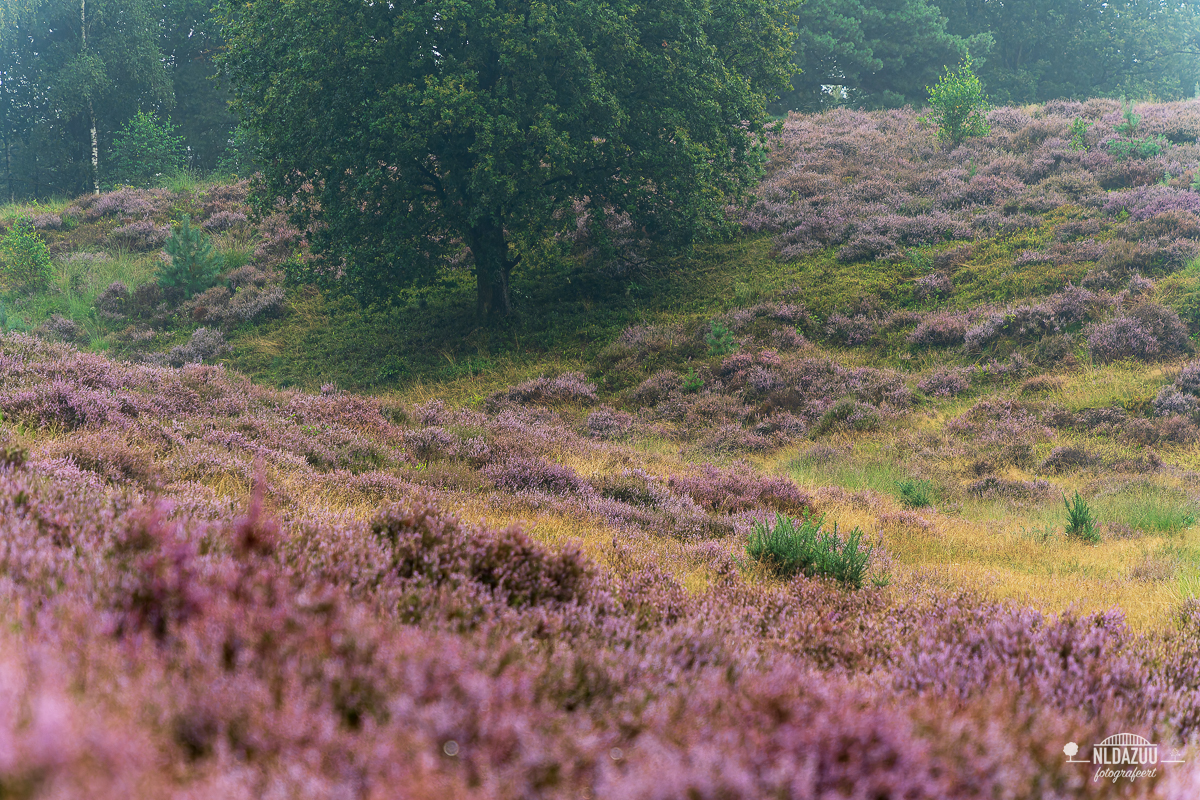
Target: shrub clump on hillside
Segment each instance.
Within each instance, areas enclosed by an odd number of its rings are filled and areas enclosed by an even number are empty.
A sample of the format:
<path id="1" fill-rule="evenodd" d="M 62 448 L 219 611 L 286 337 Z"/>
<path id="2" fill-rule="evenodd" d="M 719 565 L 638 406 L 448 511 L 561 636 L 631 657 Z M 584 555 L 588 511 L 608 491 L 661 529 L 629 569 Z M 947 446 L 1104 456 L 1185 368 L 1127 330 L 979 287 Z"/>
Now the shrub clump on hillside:
<path id="1" fill-rule="evenodd" d="M 1141 302 L 1126 311 L 1123 316 L 1108 322 L 1095 324 L 1087 329 L 1087 345 L 1091 357 L 1099 363 L 1106 363 L 1122 359 L 1150 360 L 1191 352 L 1192 348 L 1188 336 L 1186 327 L 1173 309 L 1150 302 Z"/>

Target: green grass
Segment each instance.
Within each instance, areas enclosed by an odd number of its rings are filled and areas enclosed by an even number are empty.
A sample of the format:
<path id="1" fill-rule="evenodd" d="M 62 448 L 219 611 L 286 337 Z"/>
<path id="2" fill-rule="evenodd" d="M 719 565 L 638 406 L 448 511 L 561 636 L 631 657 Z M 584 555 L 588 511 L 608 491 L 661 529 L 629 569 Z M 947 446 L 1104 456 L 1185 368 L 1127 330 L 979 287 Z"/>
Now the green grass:
<path id="1" fill-rule="evenodd" d="M 852 491 L 871 490 L 884 494 L 892 494 L 897 482 L 906 478 L 902 466 L 889 461 L 875 460 L 862 454 L 830 454 L 814 449 L 795 458 L 787 463 L 787 472 L 799 485 L 808 486 L 837 485 Z M 815 457 L 815 451 L 823 454 Z"/>
<path id="2" fill-rule="evenodd" d="M 1197 504 L 1183 490 L 1148 480 L 1132 484 L 1109 496 L 1098 498 L 1094 503 L 1097 513 L 1102 520 L 1127 525 L 1135 530 L 1147 533 L 1177 533 L 1193 526 L 1197 520 Z"/>

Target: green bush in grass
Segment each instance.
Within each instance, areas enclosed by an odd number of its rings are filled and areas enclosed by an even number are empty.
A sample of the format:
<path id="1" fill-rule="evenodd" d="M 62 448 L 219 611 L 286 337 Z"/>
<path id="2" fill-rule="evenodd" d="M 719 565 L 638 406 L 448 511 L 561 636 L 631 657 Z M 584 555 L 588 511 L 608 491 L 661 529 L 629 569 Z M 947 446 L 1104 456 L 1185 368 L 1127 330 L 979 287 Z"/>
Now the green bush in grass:
<path id="1" fill-rule="evenodd" d="M 35 292 L 46 287 L 52 276 L 52 259 L 47 246 L 30 221 L 22 219 L 12 224 L 7 233 L 0 241 L 0 281 L 5 291 L 25 293 Z"/>
<path id="2" fill-rule="evenodd" d="M 932 486 L 929 481 L 913 479 L 906 479 L 897 482 L 896 486 L 902 503 L 909 508 L 925 508 L 933 505 Z"/>
<path id="3" fill-rule="evenodd" d="M 861 547 L 862 532 L 856 526 L 844 540 L 839 538 L 836 523 L 831 531 L 823 527 L 824 517 L 816 519 L 806 515 L 797 520 L 777 513 L 774 526 L 757 522 L 747 544 L 747 554 L 777 577 L 788 578 L 801 574 L 806 576 L 831 578 L 852 589 L 861 588 L 872 549 Z"/>
<path id="4" fill-rule="evenodd" d="M 1064 504 L 1067 512 L 1067 519 L 1066 532 L 1069 537 L 1076 538 L 1089 543 L 1099 543 L 1100 535 L 1096 527 L 1096 521 L 1092 512 L 1086 501 L 1076 491 L 1073 499 L 1069 500 L 1063 495 Z"/>

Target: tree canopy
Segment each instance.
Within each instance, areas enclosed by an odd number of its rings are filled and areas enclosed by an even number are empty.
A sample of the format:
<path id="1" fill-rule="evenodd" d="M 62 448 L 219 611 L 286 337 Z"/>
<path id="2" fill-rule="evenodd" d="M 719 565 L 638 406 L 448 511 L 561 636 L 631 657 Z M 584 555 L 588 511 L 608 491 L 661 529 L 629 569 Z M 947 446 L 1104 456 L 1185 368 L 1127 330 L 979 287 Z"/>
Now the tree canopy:
<path id="1" fill-rule="evenodd" d="M 1156 0 L 932 0 L 948 20 L 948 32 L 959 35 L 989 34 L 991 42 L 971 54 L 977 57 L 977 73 L 996 103 L 1026 103 L 1058 98 L 1084 99 L 1094 96 L 1123 94 L 1169 98 L 1190 97 L 1200 76 L 1200 30 L 1195 2 L 1169 3 Z"/>
<path id="2" fill-rule="evenodd" d="M 93 184 L 90 125 L 94 121 L 97 129 L 101 181 L 117 178 L 107 167 L 114 134 L 141 111 L 161 116 L 176 107 L 191 166 L 213 168 L 234 128 L 224 91 L 210 79 L 217 73 L 211 55 L 220 45 L 220 31 L 205 0 L 7 0 L 0 4 L 0 146 L 3 158 L 0 190 L 10 198 L 79 193 Z"/>
<path id="3" fill-rule="evenodd" d="M 527 249 L 572 222 L 582 210 L 601 237 L 608 217 L 626 214 L 649 236 L 683 242 L 723 221 L 724 208 L 760 174 L 769 119 L 765 104 L 787 86 L 791 47 L 789 10 L 769 0 L 433 0 L 393 3 L 352 0 L 226 0 L 224 7 L 228 47 L 224 62 L 234 82 L 235 108 L 261 141 L 265 196 L 284 196 L 321 257 L 322 269 L 359 293 L 376 296 L 435 274 L 444 251 L 466 244 L 474 261 L 480 313 L 509 313 L 509 275 Z"/>
<path id="4" fill-rule="evenodd" d="M 946 65 L 957 64 L 968 52 L 972 39 L 947 32 L 946 20 L 937 7 L 924 0 L 807 0 L 798 11 L 794 61 L 800 73 L 793 77 L 793 87 L 774 105 L 774 109 L 810 111 L 842 103 L 873 108 L 922 103 L 926 94 L 926 86 L 933 83 Z"/>

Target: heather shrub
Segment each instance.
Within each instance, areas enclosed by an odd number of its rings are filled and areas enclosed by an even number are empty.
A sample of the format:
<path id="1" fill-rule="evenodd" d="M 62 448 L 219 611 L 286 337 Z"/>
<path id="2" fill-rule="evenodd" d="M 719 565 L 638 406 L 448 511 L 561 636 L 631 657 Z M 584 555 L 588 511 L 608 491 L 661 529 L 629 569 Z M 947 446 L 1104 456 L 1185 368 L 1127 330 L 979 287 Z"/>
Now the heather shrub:
<path id="1" fill-rule="evenodd" d="M 653 374 L 630 392 L 628 396 L 628 403 L 637 406 L 655 406 L 680 392 L 682 388 L 682 379 L 674 370 L 663 370 Z"/>
<path id="2" fill-rule="evenodd" d="M 1200 402 L 1194 394 L 1181 392 L 1175 385 L 1168 385 L 1161 388 L 1152 402 L 1156 415 L 1163 417 L 1175 415 L 1191 416 L 1196 410 Z"/>
<path id="3" fill-rule="evenodd" d="M 1045 473 L 1060 473 L 1067 472 L 1096 463 L 1096 459 L 1082 448 L 1071 446 L 1061 446 L 1053 449 L 1049 455 L 1038 466 L 1039 471 Z"/>
<path id="4" fill-rule="evenodd" d="M 202 226 L 206 230 L 212 232 L 218 232 L 225 231 L 243 224 L 247 223 L 247 217 L 244 212 L 233 210 L 220 210 L 213 214 L 203 221 Z"/>
<path id="5" fill-rule="evenodd" d="M 914 282 L 914 288 L 917 298 L 922 301 L 937 300 L 948 298 L 953 292 L 953 283 L 949 276 L 941 273 L 933 273 L 917 278 Z"/>
<path id="6" fill-rule="evenodd" d="M 673 475 L 669 478 L 668 486 L 671 490 L 689 497 L 700 507 L 716 513 L 735 513 L 763 507 L 783 513 L 800 514 L 811 510 L 811 499 L 790 480 L 782 477 L 757 478 L 707 466 L 697 476 Z"/>
<path id="7" fill-rule="evenodd" d="M 147 361 L 163 366 L 181 367 L 188 364 L 199 364 L 213 361 L 220 355 L 228 351 L 229 346 L 220 330 L 201 327 L 193 332 L 187 344 L 174 346 L 168 353 L 157 353 L 147 356 Z"/>
<path id="8" fill-rule="evenodd" d="M 1046 480 L 1023 481 L 1000 478 L 993 475 L 988 475 L 970 483 L 967 488 L 968 493 L 985 500 L 1006 499 L 1015 499 L 1019 500 L 1030 499 L 1049 499 L 1052 495 L 1052 485 Z"/>
<path id="9" fill-rule="evenodd" d="M 1158 422 L 1157 426 L 1161 440 L 1183 445 L 1190 445 L 1200 440 L 1200 429 L 1186 417 L 1181 415 L 1174 415 L 1163 418 Z"/>
<path id="10" fill-rule="evenodd" d="M 605 406 L 601 406 L 589 414 L 585 422 L 586 433 L 595 438 L 605 440 L 614 440 L 623 438 L 632 432 L 635 418 L 630 414 Z"/>
<path id="11" fill-rule="evenodd" d="M 490 410 L 495 410 L 501 403 L 508 402 L 519 404 L 538 404 L 577 403 L 587 404 L 596 401 L 596 385 L 588 382 L 582 373 L 571 372 L 552 378 L 540 377 L 511 387 L 488 398 L 484 405 Z"/>
<path id="12" fill-rule="evenodd" d="M 822 414 L 813 429 L 816 434 L 824 434 L 834 430 L 868 431 L 878 429 L 880 422 L 879 410 L 869 403 L 863 403 L 851 397 L 846 397 L 838 401 Z"/>
<path id="13" fill-rule="evenodd" d="M 405 431 L 403 439 L 406 450 L 412 458 L 428 467 L 435 459 L 452 457 L 458 454 L 459 448 L 459 439 L 440 426 L 430 426 L 415 430 Z"/>
<path id="14" fill-rule="evenodd" d="M 235 324 L 254 321 L 265 317 L 270 318 L 281 314 L 285 308 L 285 292 L 281 285 L 261 287 L 246 287 L 235 292 L 221 314 L 221 319 L 230 324 Z"/>
<path id="15" fill-rule="evenodd" d="M 625 470 L 619 473 L 600 475 L 591 480 L 592 487 L 603 497 L 636 506 L 653 507 L 658 504 L 661 492 L 656 491 L 653 478 L 642 470 Z"/>
<path id="16" fill-rule="evenodd" d="M 210 240 L 203 232 L 191 225 L 190 217 L 184 215 L 163 247 L 170 259 L 160 268 L 158 283 L 165 290 L 178 290 L 186 299 L 214 285 L 222 269 L 223 261 L 220 255 L 213 250 Z"/>
<path id="17" fill-rule="evenodd" d="M 738 424 L 720 424 L 711 428 L 700 437 L 698 447 L 701 452 L 716 455 L 733 455 L 751 452 L 761 452 L 769 449 L 776 445 L 776 441 L 753 430 L 747 430 Z"/>
<path id="18" fill-rule="evenodd" d="M 932 397 L 954 397 L 966 391 L 969 387 L 969 372 L 963 369 L 943 368 L 937 370 L 931 375 L 918 382 L 917 386 L 919 390 Z"/>
<path id="19" fill-rule="evenodd" d="M 830 342 L 851 346 L 860 345 L 869 341 L 875 332 L 875 323 L 862 314 L 857 314 L 852 318 L 840 313 L 834 313 L 827 318 L 824 328 L 825 335 Z"/>
<path id="20" fill-rule="evenodd" d="M 83 341 L 87 336 L 86 332 L 83 327 L 73 320 L 64 317 L 58 314 L 54 314 L 34 331 L 40 335 L 71 343 L 77 343 Z"/>
<path id="21" fill-rule="evenodd" d="M 958 345 L 963 343 L 968 329 L 968 322 L 965 315 L 948 313 L 938 313 L 925 317 L 907 337 L 909 343 L 918 346 L 935 346 L 944 347 Z"/>
<path id="22" fill-rule="evenodd" d="M 1181 392 L 1191 395 L 1195 397 L 1200 397 L 1200 361 L 1193 361 L 1184 366 L 1176 377 L 1174 384 Z"/>
<path id="23" fill-rule="evenodd" d="M 23 293 L 37 291 L 45 287 L 52 276 L 52 260 L 46 244 L 30 222 L 22 219 L 12 224 L 0 242 L 0 281 L 6 291 Z"/>
<path id="24" fill-rule="evenodd" d="M 110 322 L 116 322 L 124 319 L 128 311 L 128 306 L 130 299 L 130 293 L 124 283 L 118 281 L 112 283 L 96 297 L 95 306 L 98 315 L 103 319 Z"/>
<path id="25" fill-rule="evenodd" d="M 817 519 L 806 516 L 796 519 L 777 513 L 774 525 L 757 522 L 746 546 L 747 555 L 777 577 L 788 578 L 800 575 L 810 578 L 830 578 L 851 589 L 861 589 L 872 548 L 861 549 L 862 531 L 856 527 L 843 539 L 839 536 L 836 523 L 831 530 L 824 527 L 824 517 Z"/>
<path id="26" fill-rule="evenodd" d="M 171 230 L 166 225 L 159 225 L 148 219 L 143 219 L 119 226 L 111 230 L 108 235 L 111 242 L 120 247 L 135 251 L 142 251 L 151 250 L 161 247 L 168 239 Z"/>
<path id="27" fill-rule="evenodd" d="M 158 282 L 152 281 L 140 285 L 131 292 L 129 303 L 130 315 L 143 318 L 149 318 L 157 311 L 164 300 L 162 290 Z"/>
<path id="28" fill-rule="evenodd" d="M 517 608 L 582 599 L 590 587 L 591 565 L 578 550 L 569 546 L 554 552 L 534 542 L 516 526 L 500 529 L 467 529 L 454 517 L 418 500 L 413 504 L 386 507 L 370 524 L 371 533 L 390 549 L 390 570 L 396 577 L 417 585 L 462 587 L 473 584 L 495 594 L 509 606 Z"/>
<path id="29" fill-rule="evenodd" d="M 1129 358 L 1146 360 L 1189 352 L 1191 348 L 1185 325 L 1173 309 L 1150 302 L 1142 302 L 1127 310 L 1123 316 L 1109 322 L 1091 325 L 1086 331 L 1088 349 L 1092 358 L 1101 363 Z"/>
<path id="30" fill-rule="evenodd" d="M 571 468 L 535 457 L 509 456 L 483 466 L 482 473 L 493 482 L 498 490 L 510 493 L 537 491 L 560 495 L 590 493 L 591 486 Z"/>

